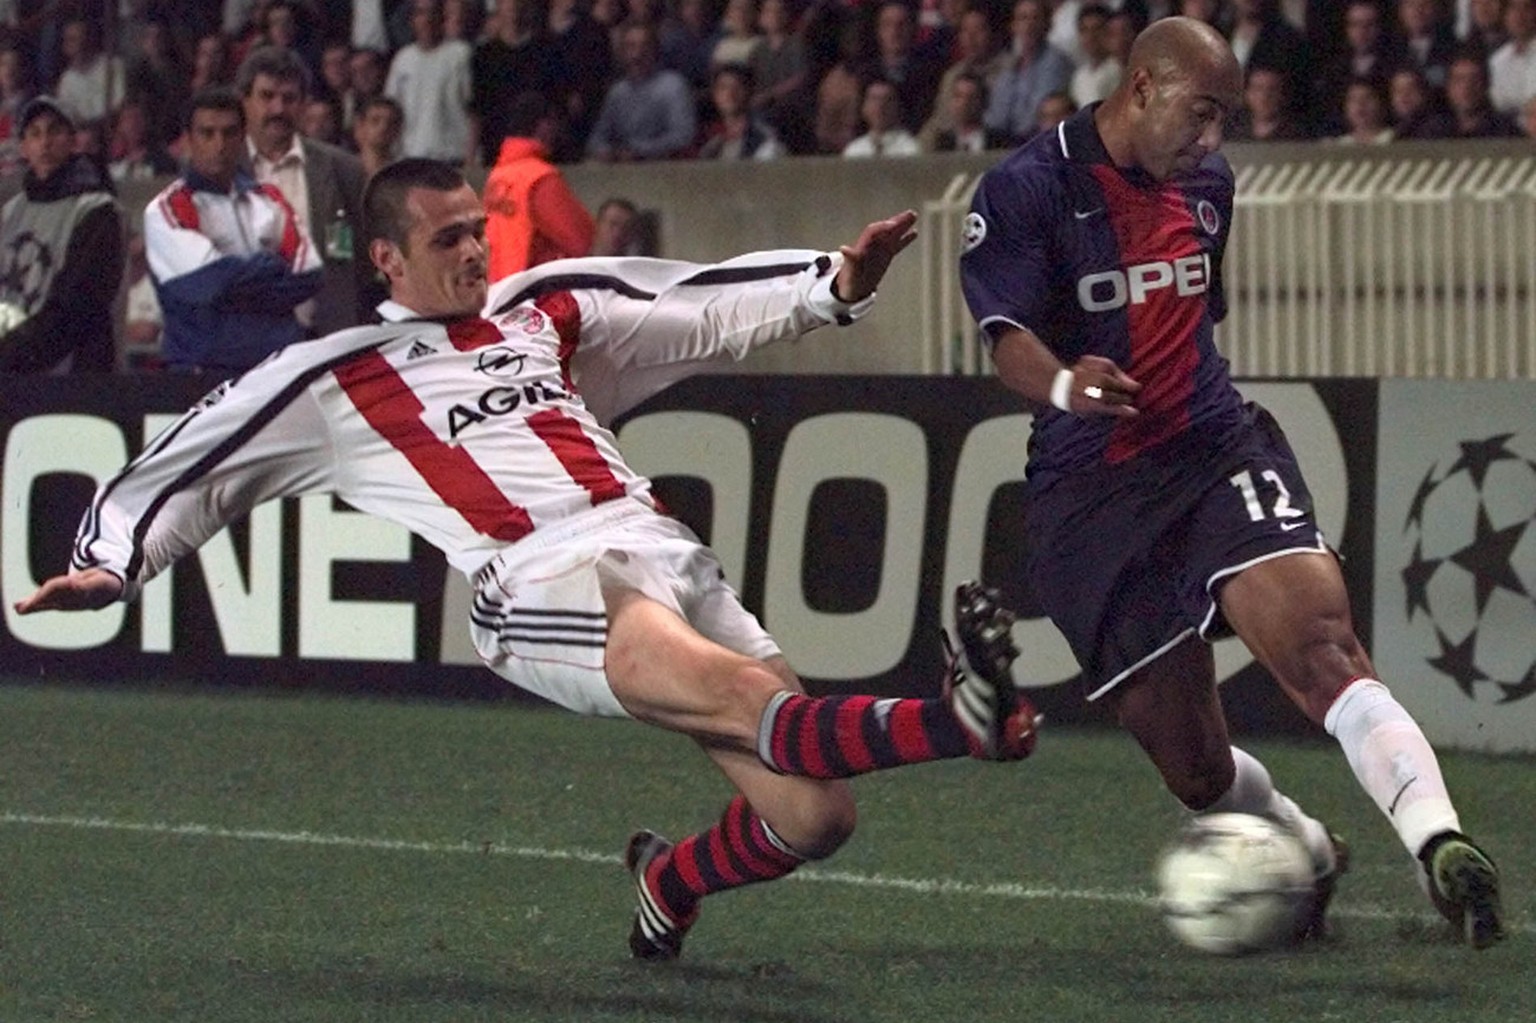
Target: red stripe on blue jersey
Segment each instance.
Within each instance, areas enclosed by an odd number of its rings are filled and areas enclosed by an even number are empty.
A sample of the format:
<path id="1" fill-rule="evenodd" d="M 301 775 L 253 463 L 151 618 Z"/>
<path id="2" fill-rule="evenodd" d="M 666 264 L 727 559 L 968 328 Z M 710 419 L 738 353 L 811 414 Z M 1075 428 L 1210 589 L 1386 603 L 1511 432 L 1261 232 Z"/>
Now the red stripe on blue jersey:
<path id="1" fill-rule="evenodd" d="M 1220 154 L 1209 155 L 1188 176 L 1160 183 L 1138 168 L 1116 166 L 1094 125 L 1095 103 L 1067 120 L 1056 132 L 1041 133 L 984 174 L 974 194 L 960 265 L 961 284 L 972 314 L 994 340 L 1019 327 L 1032 333 L 1066 366 L 1089 354 L 1111 359 L 1142 384 L 1132 419 L 1072 415 L 1047 406 L 1036 409 L 1028 458 L 1030 479 L 1044 481 L 1059 473 L 1085 471 L 1133 459 L 1192 429 L 1223 431 L 1241 421 L 1242 397 L 1231 384 L 1226 362 L 1214 344 L 1214 326 L 1225 314 L 1220 269 L 1233 207 L 1233 175 Z"/>
<path id="2" fill-rule="evenodd" d="M 1128 356 L 1121 368 L 1144 385 L 1135 402 L 1141 415 L 1116 422 L 1103 457 L 1108 463 L 1119 463 L 1184 431 L 1189 425 L 1189 400 L 1194 390 L 1198 355 L 1196 335 L 1207 313 L 1204 296 L 1180 295 L 1176 287 L 1164 286 L 1148 290 L 1144 300 L 1125 307 L 1130 344 Z M 1199 256 L 1202 250 L 1194 234 L 1195 226 L 1183 189 L 1173 182 L 1152 190 L 1135 187 L 1107 164 L 1092 167 L 1106 203 L 1106 221 L 1116 235 L 1122 266 L 1133 267 L 1156 263 L 1171 264 L 1188 256 Z"/>

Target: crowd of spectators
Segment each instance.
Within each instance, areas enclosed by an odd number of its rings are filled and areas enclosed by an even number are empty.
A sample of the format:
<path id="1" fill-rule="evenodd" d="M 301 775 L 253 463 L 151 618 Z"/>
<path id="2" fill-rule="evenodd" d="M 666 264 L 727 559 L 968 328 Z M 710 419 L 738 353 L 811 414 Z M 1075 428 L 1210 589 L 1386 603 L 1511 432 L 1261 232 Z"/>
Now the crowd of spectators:
<path id="1" fill-rule="evenodd" d="M 1229 139 L 1375 145 L 1396 140 L 1536 136 L 1536 0 L 0 0 L 0 175 L 19 175 L 24 187 L 11 218 L 61 224 L 124 182 L 170 180 L 145 239 L 129 224 L 126 340 L 161 339 L 155 299 L 186 323 L 163 325 L 163 339 L 209 335 L 193 323 L 228 309 L 273 319 L 265 338 L 316 336 L 366 319 L 379 293 L 366 253 L 352 251 L 365 180 L 397 156 L 428 156 L 485 171 L 500 272 L 565 255 L 636 250 L 645 220 L 630 203 L 610 203 L 590 215 L 560 179 L 558 164 L 683 159 L 772 160 L 804 154 L 872 158 L 1008 149 L 1106 95 L 1118 84 L 1135 35 L 1152 20 L 1178 14 L 1209 21 L 1229 38 L 1246 75 L 1243 105 L 1228 121 Z M 0 268 L 0 365 L 54 360 L 52 348 L 22 353 L 15 339 L 42 333 L 50 290 L 26 265 Z M 175 368 L 237 370 L 273 346 L 189 354 L 172 344 L 157 352 Z M 64 231 L 51 241 L 49 278 L 87 272 L 76 263 L 85 243 Z M 198 139 L 191 109 L 222 134 Z M 102 361 L 80 349 L 77 367 Z"/>
<path id="2" fill-rule="evenodd" d="M 20 167 L 14 116 L 30 96 L 50 92 L 76 113 L 79 142 L 120 180 L 168 175 L 186 156 L 183 111 L 190 96 L 207 85 L 226 84 L 252 48 L 269 44 L 293 50 L 311 71 L 312 88 L 297 123 L 304 135 L 356 152 L 373 166 L 393 155 L 425 155 L 488 169 L 494 162 L 521 93 L 537 93 L 552 112 L 548 155 L 554 163 L 688 158 L 767 159 L 799 154 L 902 155 L 946 149 L 1007 148 L 1114 88 L 1134 34 L 1151 19 L 1179 13 L 1212 21 L 1230 38 L 1247 75 L 1246 103 L 1230 127 L 1238 140 L 1324 139 L 1367 144 L 1399 139 L 1516 135 L 1536 124 L 1536 0 L 0 0 L 0 172 Z"/>

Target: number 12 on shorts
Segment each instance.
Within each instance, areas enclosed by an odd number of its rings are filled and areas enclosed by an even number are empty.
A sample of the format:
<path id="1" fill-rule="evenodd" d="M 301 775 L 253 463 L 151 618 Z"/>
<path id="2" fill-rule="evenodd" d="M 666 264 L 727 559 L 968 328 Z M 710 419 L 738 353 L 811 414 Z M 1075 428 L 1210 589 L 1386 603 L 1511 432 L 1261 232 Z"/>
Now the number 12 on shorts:
<path id="1" fill-rule="evenodd" d="M 1270 515 L 1277 519 L 1290 519 L 1304 516 L 1305 512 L 1292 506 L 1290 492 L 1274 469 L 1265 469 L 1260 474 L 1263 480 L 1272 485 L 1276 493 Z M 1260 500 L 1260 496 L 1250 471 L 1243 470 L 1230 477 L 1229 482 L 1241 492 L 1250 520 L 1261 523 L 1266 517 L 1266 512 Z"/>

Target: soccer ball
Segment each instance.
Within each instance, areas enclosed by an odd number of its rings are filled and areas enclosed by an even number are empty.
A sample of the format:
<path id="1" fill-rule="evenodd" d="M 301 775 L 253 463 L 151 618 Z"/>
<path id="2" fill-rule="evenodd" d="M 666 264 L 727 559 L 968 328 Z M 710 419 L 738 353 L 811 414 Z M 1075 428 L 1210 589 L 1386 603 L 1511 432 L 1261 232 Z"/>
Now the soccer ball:
<path id="1" fill-rule="evenodd" d="M 1309 852 L 1297 837 L 1266 818 L 1241 813 L 1210 813 L 1192 818 L 1158 860 L 1156 873 L 1161 913 L 1169 929 L 1186 945 L 1203 952 L 1232 955 L 1272 949 L 1294 940 L 1313 889 L 1313 868 Z"/>

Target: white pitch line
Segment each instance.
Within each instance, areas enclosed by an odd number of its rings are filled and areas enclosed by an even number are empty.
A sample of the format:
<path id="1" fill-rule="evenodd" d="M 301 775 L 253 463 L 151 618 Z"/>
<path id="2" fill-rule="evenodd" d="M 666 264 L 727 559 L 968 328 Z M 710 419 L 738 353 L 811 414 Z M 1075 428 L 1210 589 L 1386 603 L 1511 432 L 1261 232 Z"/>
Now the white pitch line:
<path id="1" fill-rule="evenodd" d="M 209 825 L 127 821 L 104 818 L 6 812 L 0 815 L 0 825 L 48 827 L 309 846 L 337 847 L 433 854 L 497 856 L 519 859 L 607 864 L 622 863 L 619 855 L 576 849 L 559 849 L 488 842 L 438 842 L 350 836 L 301 831 L 230 828 Z M 913 878 L 808 867 L 788 876 L 787 880 L 927 894 L 970 896 L 1028 901 L 1079 901 L 1156 907 L 1157 899 L 1146 891 L 1062 888 L 1054 886 L 1031 886 L 1014 883 L 978 883 L 938 878 Z M 1339 906 L 1332 914 L 1355 919 L 1434 921 L 1435 917 L 1368 906 Z M 1506 923 L 1509 930 L 1520 933 L 1536 933 L 1536 922 Z"/>

